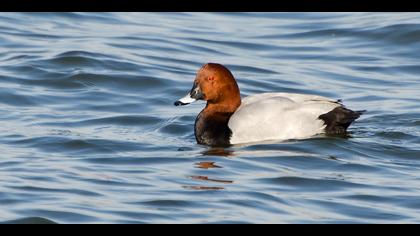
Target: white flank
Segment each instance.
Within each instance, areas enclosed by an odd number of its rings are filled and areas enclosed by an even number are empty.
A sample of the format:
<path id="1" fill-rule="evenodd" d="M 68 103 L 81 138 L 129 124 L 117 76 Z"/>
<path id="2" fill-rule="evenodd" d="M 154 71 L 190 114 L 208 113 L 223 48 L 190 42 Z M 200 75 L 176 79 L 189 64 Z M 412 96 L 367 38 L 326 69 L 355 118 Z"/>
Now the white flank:
<path id="1" fill-rule="evenodd" d="M 229 120 L 228 126 L 232 131 L 231 144 L 256 142 L 268 140 L 282 140 L 307 138 L 317 134 L 323 133 L 325 126 L 323 121 L 317 118 L 321 115 L 327 113 L 337 107 L 342 106 L 334 100 L 324 97 L 312 95 L 285 93 L 263 93 L 244 98 L 241 105 Z"/>

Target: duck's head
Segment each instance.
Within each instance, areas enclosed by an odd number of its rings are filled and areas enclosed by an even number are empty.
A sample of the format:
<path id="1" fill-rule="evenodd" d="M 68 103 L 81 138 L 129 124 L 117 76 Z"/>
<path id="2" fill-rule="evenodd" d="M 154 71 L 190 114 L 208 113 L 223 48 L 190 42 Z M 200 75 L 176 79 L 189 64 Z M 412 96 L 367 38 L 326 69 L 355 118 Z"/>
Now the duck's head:
<path id="1" fill-rule="evenodd" d="M 235 79 L 230 71 L 224 66 L 220 64 L 212 63 L 207 63 L 198 71 L 191 90 L 187 95 L 174 103 L 175 106 L 186 105 L 198 100 L 202 100 L 207 101 L 208 104 L 226 105 L 238 107 L 240 104 L 240 95 L 239 88 L 237 84 Z"/>

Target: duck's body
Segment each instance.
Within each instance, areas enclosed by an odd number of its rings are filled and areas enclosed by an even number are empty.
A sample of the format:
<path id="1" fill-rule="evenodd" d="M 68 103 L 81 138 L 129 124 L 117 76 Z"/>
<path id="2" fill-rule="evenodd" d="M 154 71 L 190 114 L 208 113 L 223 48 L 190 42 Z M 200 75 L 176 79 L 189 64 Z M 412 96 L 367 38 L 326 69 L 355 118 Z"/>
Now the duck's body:
<path id="1" fill-rule="evenodd" d="M 243 99 L 241 106 L 235 112 L 231 117 L 228 123 L 228 127 L 232 130 L 232 137 L 229 139 L 231 144 L 255 142 L 263 140 L 275 140 L 298 139 L 305 138 L 325 132 L 325 122 L 318 117 L 331 111 L 336 108 L 342 106 L 337 101 L 318 96 L 302 94 L 280 93 L 265 93 L 250 96 Z"/>
<path id="2" fill-rule="evenodd" d="M 206 108 L 198 115 L 195 124 L 195 135 L 198 143 L 214 146 L 224 146 L 234 144 L 274 140 L 301 139 L 324 133 L 331 134 L 343 134 L 351 123 L 361 115 L 361 111 L 356 112 L 345 108 L 339 101 L 320 96 L 303 94 L 285 93 L 266 93 L 249 96 L 241 100 L 236 82 L 229 70 L 221 65 L 211 63 L 205 65 L 198 73 L 197 78 L 191 91 L 187 97 L 178 101 L 175 105 L 184 105 L 189 103 L 188 99 L 200 99 L 207 100 Z"/>

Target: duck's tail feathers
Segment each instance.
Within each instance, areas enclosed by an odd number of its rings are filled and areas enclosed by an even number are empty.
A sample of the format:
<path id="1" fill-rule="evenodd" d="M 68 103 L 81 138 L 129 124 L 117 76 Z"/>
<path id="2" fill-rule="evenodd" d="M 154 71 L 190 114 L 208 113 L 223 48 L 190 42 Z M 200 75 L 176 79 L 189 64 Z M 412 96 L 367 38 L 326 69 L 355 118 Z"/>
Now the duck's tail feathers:
<path id="1" fill-rule="evenodd" d="M 326 126 L 324 131 L 328 134 L 346 134 L 347 132 L 347 128 L 367 110 L 355 111 L 353 111 L 344 107 L 345 106 L 339 106 L 329 112 L 319 116 L 319 119 L 323 120 Z"/>

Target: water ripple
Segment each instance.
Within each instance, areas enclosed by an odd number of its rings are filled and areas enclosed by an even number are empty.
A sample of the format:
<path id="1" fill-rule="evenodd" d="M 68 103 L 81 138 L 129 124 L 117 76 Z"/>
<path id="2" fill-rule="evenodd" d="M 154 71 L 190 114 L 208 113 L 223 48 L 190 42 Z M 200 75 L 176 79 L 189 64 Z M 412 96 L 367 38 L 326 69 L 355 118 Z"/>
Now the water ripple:
<path id="1" fill-rule="evenodd" d="M 419 82 L 420 13 L 103 13 L 3 13 L 0 17 L 0 170 L 0 221 L 8 224 L 35 223 L 416 223 L 420 219 L 419 208 L 420 133 Z M 173 106 L 173 102 L 188 91 L 199 67 L 206 62 L 218 62 L 226 65 L 236 77 L 243 96 L 265 92 L 294 92 L 315 94 L 343 100 L 350 109 L 369 110 L 351 126 L 349 137 L 326 137 L 322 135 L 304 140 L 276 141 L 233 146 L 228 148 L 211 148 L 196 144 L 193 131 L 195 117 L 205 104 L 200 103 L 180 108 Z"/>

